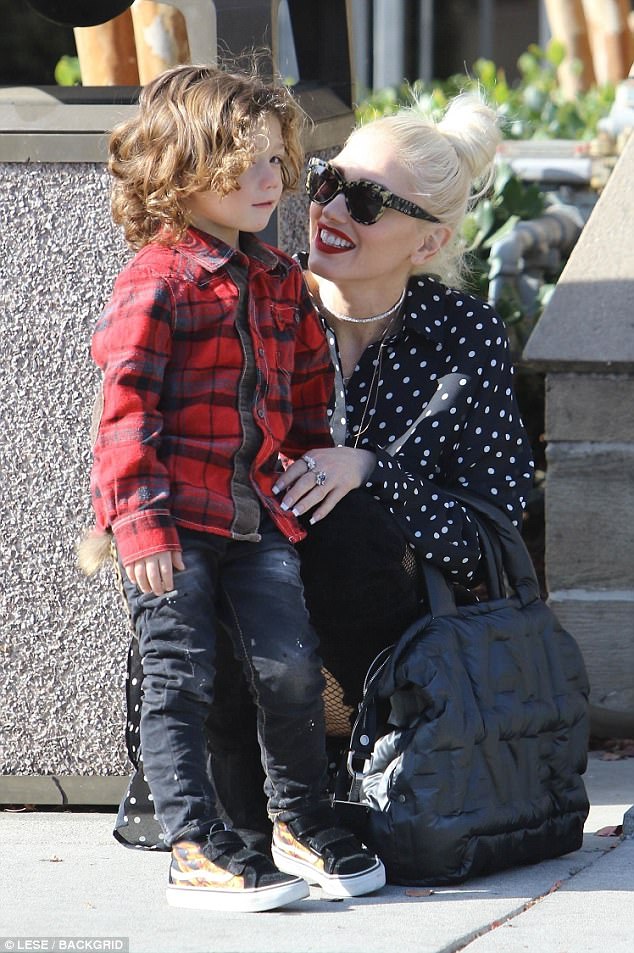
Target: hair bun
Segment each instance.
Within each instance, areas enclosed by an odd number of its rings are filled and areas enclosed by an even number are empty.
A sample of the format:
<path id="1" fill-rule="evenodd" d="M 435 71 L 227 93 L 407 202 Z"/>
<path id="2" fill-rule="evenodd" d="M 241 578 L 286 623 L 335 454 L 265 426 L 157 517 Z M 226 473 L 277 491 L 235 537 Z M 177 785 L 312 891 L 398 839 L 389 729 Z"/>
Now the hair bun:
<path id="1" fill-rule="evenodd" d="M 499 143 L 502 137 L 497 112 L 483 101 L 478 95 L 471 93 L 462 93 L 452 100 L 444 116 L 438 123 L 438 128 L 453 145 L 457 153 L 469 170 L 472 179 L 476 180 L 488 175 Z"/>

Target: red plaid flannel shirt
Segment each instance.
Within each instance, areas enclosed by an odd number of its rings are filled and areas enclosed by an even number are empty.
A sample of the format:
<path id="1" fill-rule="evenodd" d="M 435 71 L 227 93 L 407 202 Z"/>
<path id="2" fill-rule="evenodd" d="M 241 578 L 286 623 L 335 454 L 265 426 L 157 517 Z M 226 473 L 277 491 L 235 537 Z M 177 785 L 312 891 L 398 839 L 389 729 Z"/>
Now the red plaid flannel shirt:
<path id="1" fill-rule="evenodd" d="M 91 355 L 103 372 L 103 410 L 94 447 L 91 487 L 98 528 L 112 528 L 120 558 L 126 564 L 159 552 L 180 549 L 176 525 L 231 537 L 234 512 L 231 489 L 234 456 L 243 441 L 236 397 L 245 358 L 234 322 L 238 292 L 225 267 L 232 256 L 248 268 L 248 320 L 256 366 L 257 385 L 253 397 L 253 416 L 262 441 L 251 467 L 251 481 L 264 509 L 292 543 L 306 535 L 293 515 L 282 510 L 271 489 L 279 469 L 278 452 L 295 459 L 311 448 L 332 445 L 325 412 L 333 383 L 332 368 L 323 330 L 307 294 L 299 265 L 248 235 L 248 256 L 191 228 L 177 246 L 147 244 L 118 276 L 111 299 L 96 324 Z"/>

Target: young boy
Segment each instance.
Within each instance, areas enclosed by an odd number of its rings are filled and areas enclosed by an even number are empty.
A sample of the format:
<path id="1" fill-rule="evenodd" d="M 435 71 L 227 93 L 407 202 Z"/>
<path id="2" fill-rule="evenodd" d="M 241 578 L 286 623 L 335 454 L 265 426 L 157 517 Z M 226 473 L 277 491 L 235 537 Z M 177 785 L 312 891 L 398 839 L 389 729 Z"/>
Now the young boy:
<path id="1" fill-rule="evenodd" d="M 112 531 L 123 570 L 124 589 L 139 642 L 145 676 L 140 736 L 143 764 L 165 840 L 173 852 L 166 898 L 173 905 L 221 910 L 267 910 L 308 896 L 307 880 L 338 896 L 360 895 L 384 885 L 384 866 L 346 831 L 334 827 L 327 799 L 321 664 L 304 604 L 297 556 L 293 546 L 304 534 L 295 517 L 281 508 L 271 488 L 279 474 L 278 453 L 297 459 L 310 448 L 331 444 L 325 414 L 332 381 L 326 342 L 297 267 L 287 256 L 260 243 L 250 233 L 265 228 L 284 191 L 294 186 L 301 171 L 300 114 L 287 89 L 210 67 L 182 66 L 164 74 L 143 89 L 137 115 L 113 131 L 110 144 L 113 217 L 137 254 L 117 278 L 111 299 L 96 325 L 91 354 L 103 372 L 103 407 L 95 444 L 91 485 L 99 537 Z M 217 626 L 227 626 L 256 703 L 276 863 L 249 849 L 220 819 L 206 768 L 204 722 L 213 694 Z"/>

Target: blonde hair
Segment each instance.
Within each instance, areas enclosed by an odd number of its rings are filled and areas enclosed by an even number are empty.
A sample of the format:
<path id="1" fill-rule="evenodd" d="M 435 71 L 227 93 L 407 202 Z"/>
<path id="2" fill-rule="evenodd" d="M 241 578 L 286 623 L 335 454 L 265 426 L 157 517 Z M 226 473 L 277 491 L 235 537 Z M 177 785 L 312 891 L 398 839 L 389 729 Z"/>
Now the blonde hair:
<path id="1" fill-rule="evenodd" d="M 303 113 L 286 88 L 253 74 L 228 72 L 217 67 L 185 65 L 166 71 L 142 89 L 136 116 L 114 128 L 109 141 L 109 170 L 112 176 L 111 210 L 114 222 L 122 226 L 126 240 L 134 250 L 154 240 L 171 243 L 179 240 L 189 223 L 182 201 L 195 192 L 213 190 L 223 196 L 238 188 L 237 179 L 253 162 L 257 146 L 258 125 L 264 117 L 273 116 L 279 120 L 286 154 L 282 168 L 284 191 L 297 187 L 303 164 L 301 137 Z"/>
<path id="2" fill-rule="evenodd" d="M 418 102 L 391 115 L 378 118 L 354 130 L 348 141 L 368 130 L 377 130 L 394 143 L 395 152 L 410 176 L 421 205 L 451 229 L 452 235 L 448 243 L 421 267 L 417 273 L 434 273 L 447 283 L 460 282 L 464 276 L 464 250 L 461 246 L 460 228 L 467 212 L 493 183 L 495 151 L 502 137 L 497 113 L 476 94 L 462 93 L 452 100 L 441 119 L 437 120 L 426 114 Z"/>

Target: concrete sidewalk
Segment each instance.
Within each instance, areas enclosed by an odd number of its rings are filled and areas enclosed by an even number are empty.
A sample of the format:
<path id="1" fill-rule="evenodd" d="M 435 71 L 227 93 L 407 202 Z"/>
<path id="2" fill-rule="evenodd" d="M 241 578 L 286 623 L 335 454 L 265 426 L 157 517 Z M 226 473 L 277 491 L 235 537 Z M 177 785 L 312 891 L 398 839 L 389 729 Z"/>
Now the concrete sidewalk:
<path id="1" fill-rule="evenodd" d="M 582 849 L 559 859 L 470 881 L 461 887 L 432 890 L 389 886 L 375 896 L 347 901 L 328 901 L 316 889 L 310 898 L 280 911 L 258 914 L 215 914 L 169 908 L 164 901 L 168 856 L 124 849 L 110 836 L 114 815 L 102 813 L 0 813 L 0 830 L 3 857 L 0 876 L 0 950 L 54 949 L 51 943 L 34 945 L 43 938 L 71 937 L 83 940 L 111 937 L 128 938 L 130 951 L 183 951 L 223 953 L 426 953 L 446 953 L 465 949 L 472 953 L 630 953 L 634 943 L 631 908 L 634 888 L 634 840 L 596 834 L 602 827 L 618 825 L 634 801 L 634 759 L 607 761 L 592 753 L 586 779 L 592 806 Z M 106 949 L 84 943 L 74 949 Z"/>

